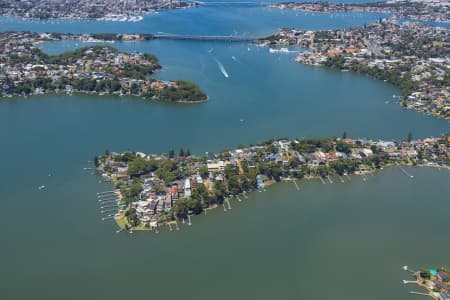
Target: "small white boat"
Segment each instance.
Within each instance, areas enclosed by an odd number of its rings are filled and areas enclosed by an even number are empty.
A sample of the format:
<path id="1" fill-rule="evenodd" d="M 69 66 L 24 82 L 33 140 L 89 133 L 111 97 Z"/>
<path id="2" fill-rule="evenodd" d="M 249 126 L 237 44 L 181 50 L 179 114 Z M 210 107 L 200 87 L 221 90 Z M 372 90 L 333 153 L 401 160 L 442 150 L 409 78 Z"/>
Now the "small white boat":
<path id="1" fill-rule="evenodd" d="M 270 47 L 269 52 L 272 53 L 286 53 L 295 52 L 293 51 L 289 51 L 289 49 L 284 47 L 279 49 L 271 48 Z"/>
<path id="2" fill-rule="evenodd" d="M 38 190 L 41 190 L 46 188 L 46 186 L 44 185 L 42 185 L 38 187 Z"/>

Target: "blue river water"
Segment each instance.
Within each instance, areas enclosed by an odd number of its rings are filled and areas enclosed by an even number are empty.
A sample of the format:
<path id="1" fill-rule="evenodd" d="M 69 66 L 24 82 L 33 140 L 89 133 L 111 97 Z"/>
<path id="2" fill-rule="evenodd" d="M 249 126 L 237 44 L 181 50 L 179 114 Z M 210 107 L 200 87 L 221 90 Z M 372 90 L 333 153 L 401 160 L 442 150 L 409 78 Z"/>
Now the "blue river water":
<path id="1" fill-rule="evenodd" d="M 192 228 L 182 227 L 180 232 L 163 231 L 160 235 L 116 233 L 113 222 L 102 222 L 95 193 L 111 187 L 82 169 L 90 165 L 88 160 L 107 149 L 117 151 L 129 149 L 148 152 L 162 152 L 183 147 L 197 153 L 257 142 L 265 138 L 286 136 L 295 137 L 340 135 L 346 130 L 349 136 L 390 139 L 404 138 L 410 130 L 415 137 L 436 136 L 450 130 L 449 122 L 402 109 L 391 96 L 400 92 L 393 86 L 358 75 L 305 66 L 295 63 L 295 53 L 270 53 L 267 48 L 245 43 L 174 41 L 155 40 L 141 43 L 114 43 L 119 49 L 127 51 L 148 51 L 158 56 L 164 69 L 156 76 L 163 79 L 185 79 L 197 83 L 209 96 L 209 102 L 193 105 L 180 105 L 147 101 L 140 98 L 54 95 L 0 100 L 0 153 L 2 170 L 0 174 L 0 235 L 2 239 L 0 250 L 0 298 L 8 300 L 37 299 L 122 299 L 126 298 L 267 299 L 410 299 L 409 289 L 401 284 L 401 279 L 408 279 L 399 267 L 407 263 L 415 267 L 450 263 L 444 249 L 449 249 L 449 171 L 429 169 L 411 169 L 414 181 L 395 168 L 385 170 L 365 182 L 356 177 L 341 183 L 323 185 L 318 182 L 301 182 L 301 192 L 286 184 L 274 186 L 265 193 L 251 194 L 249 199 L 226 214 L 219 210 L 194 219 Z M 0 18 L 0 30 L 21 30 L 71 32 L 119 32 L 211 34 L 262 36 L 276 32 L 281 26 L 308 29 L 343 28 L 372 22 L 385 15 L 373 14 L 306 14 L 259 7 L 237 7 L 202 7 L 193 9 L 168 11 L 148 16 L 140 23 L 116 23 L 92 21 L 55 21 L 45 22 Z M 84 46 L 76 42 L 42 44 L 43 50 L 53 54 Z M 222 65 L 230 77 L 225 77 L 218 64 Z M 47 189 L 38 191 L 39 185 L 46 185 Z"/>

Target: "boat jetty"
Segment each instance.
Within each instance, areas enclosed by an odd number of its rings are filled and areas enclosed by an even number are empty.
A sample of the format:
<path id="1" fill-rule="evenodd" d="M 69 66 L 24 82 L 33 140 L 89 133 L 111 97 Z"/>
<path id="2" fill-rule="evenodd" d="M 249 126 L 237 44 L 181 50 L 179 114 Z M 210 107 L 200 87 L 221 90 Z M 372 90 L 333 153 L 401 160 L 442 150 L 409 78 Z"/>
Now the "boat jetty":
<path id="1" fill-rule="evenodd" d="M 437 300 L 450 300 L 450 272 L 448 268 L 442 267 L 435 268 L 429 269 L 423 269 L 416 271 L 409 270 L 407 266 L 404 266 L 403 269 L 411 273 L 415 279 L 414 281 L 403 280 L 403 284 L 408 284 L 413 283 L 423 288 L 428 292 L 418 292 L 412 291 L 409 293 L 414 294 L 425 295 Z"/>

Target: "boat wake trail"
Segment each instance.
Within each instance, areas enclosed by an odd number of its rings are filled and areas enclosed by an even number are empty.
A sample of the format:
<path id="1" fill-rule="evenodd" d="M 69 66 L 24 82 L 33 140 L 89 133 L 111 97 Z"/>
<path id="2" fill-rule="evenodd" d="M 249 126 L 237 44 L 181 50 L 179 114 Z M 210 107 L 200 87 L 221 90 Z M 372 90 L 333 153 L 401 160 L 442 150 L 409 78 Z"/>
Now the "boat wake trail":
<path id="1" fill-rule="evenodd" d="M 216 59 L 215 60 L 219 68 L 223 75 L 227 78 L 229 77 L 229 75 L 221 62 Z"/>
<path id="2" fill-rule="evenodd" d="M 235 56 L 231 56 L 231 57 L 235 62 L 240 63 L 240 62 Z"/>

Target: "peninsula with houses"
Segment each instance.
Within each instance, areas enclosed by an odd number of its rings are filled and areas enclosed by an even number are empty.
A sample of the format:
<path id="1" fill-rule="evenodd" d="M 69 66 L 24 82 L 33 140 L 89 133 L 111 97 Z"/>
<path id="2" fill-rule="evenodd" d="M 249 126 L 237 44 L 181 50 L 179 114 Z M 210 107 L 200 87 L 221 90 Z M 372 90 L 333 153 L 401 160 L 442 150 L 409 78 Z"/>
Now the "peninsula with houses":
<path id="1" fill-rule="evenodd" d="M 450 169 L 450 136 L 417 140 L 412 140 L 412 135 L 408 133 L 408 140 L 400 142 L 346 138 L 346 133 L 340 138 L 272 139 L 250 146 L 241 146 L 232 150 L 224 150 L 214 154 L 210 153 L 200 156 L 191 155 L 190 151 L 181 149 L 178 154 L 172 149 L 163 154 L 148 154 L 141 152 L 108 153 L 94 158 L 95 170 L 106 181 L 112 181 L 114 190 L 98 193 L 98 199 L 100 203 L 104 220 L 113 218 L 122 229 L 135 230 L 157 230 L 161 226 L 177 227 L 179 221 L 191 224 L 191 216 L 201 213 L 213 208 L 222 207 L 225 211 L 230 208 L 230 200 L 241 201 L 252 191 L 264 191 L 267 186 L 282 181 L 291 182 L 300 190 L 300 180 L 319 180 L 323 183 L 335 181 L 346 182 L 352 174 L 361 175 L 365 181 L 368 173 L 390 166 L 397 166 L 408 177 L 414 177 L 401 166 L 431 166 Z"/>
<path id="2" fill-rule="evenodd" d="M 0 97 L 26 96 L 31 95 L 53 93 L 65 93 L 70 95 L 74 93 L 82 93 L 104 95 L 111 94 L 121 96 L 138 96 L 146 99 L 185 103 L 194 103 L 206 101 L 208 97 L 194 84 L 185 80 L 164 81 L 153 78 L 152 74 L 161 69 L 158 59 L 152 54 L 136 52 L 130 53 L 121 52 L 109 45 L 98 45 L 88 46 L 58 55 L 49 56 L 38 47 L 38 43 L 77 38 L 83 40 L 83 35 L 70 35 L 24 32 L 2 32 L 0 36 Z M 144 35 L 124 35 L 113 35 L 122 41 L 148 38 Z M 87 41 L 92 41 L 93 36 L 85 37 Z"/>
<path id="3" fill-rule="evenodd" d="M 314 31 L 297 30 L 290 28 L 281 29 L 277 34 L 258 40 L 257 44 L 270 46 L 297 45 L 307 49 L 297 55 L 296 61 L 305 65 L 320 66 L 344 71 L 350 71 L 369 76 L 392 84 L 401 90 L 402 95 L 395 97 L 403 107 L 416 110 L 445 119 L 450 121 L 450 29 L 430 26 L 415 22 L 401 22 L 394 18 L 380 20 L 374 23 L 356 28 Z"/>

